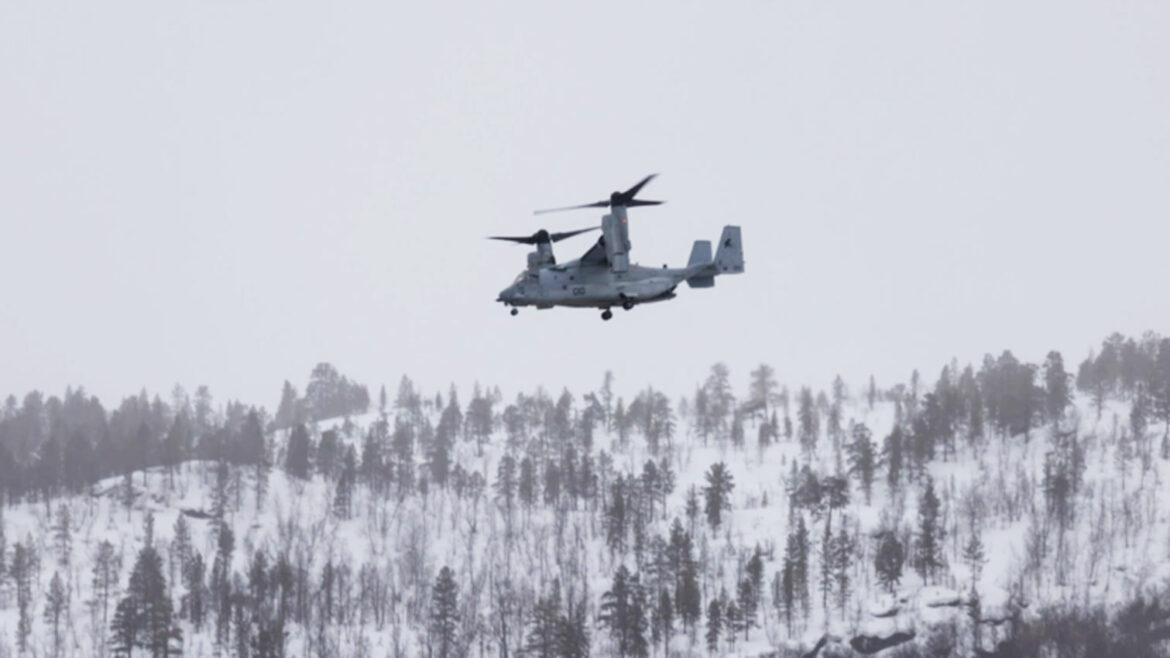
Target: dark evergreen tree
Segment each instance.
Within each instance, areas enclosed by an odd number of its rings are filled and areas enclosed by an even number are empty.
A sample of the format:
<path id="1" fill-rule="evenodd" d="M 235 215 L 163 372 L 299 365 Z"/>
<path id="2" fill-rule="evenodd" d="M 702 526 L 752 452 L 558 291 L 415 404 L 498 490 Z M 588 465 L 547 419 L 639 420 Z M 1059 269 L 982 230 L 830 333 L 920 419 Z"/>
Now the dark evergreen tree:
<path id="1" fill-rule="evenodd" d="M 575 603 L 571 601 L 568 610 L 560 617 L 559 650 L 559 658 L 587 658 L 590 654 L 590 641 L 585 602 L 582 600 Z"/>
<path id="2" fill-rule="evenodd" d="M 845 613 L 850 593 L 850 576 L 849 571 L 852 565 L 854 550 L 854 544 L 845 523 L 843 522 L 833 543 L 831 559 L 833 567 L 838 607 L 841 620 L 845 620 Z"/>
<path id="3" fill-rule="evenodd" d="M 459 619 L 457 600 L 458 593 L 452 570 L 444 565 L 437 577 L 432 592 L 429 630 L 432 650 L 437 658 L 453 658 L 460 655 L 457 635 Z"/>
<path id="4" fill-rule="evenodd" d="M 539 491 L 536 474 L 536 467 L 531 458 L 526 456 L 520 461 L 520 473 L 519 480 L 517 485 L 518 493 L 521 503 L 527 507 L 532 507 L 536 502 Z"/>
<path id="5" fill-rule="evenodd" d="M 544 497 L 544 502 L 549 505 L 555 504 L 560 499 L 561 485 L 561 472 L 556 462 L 550 459 L 546 462 L 543 491 Z"/>
<path id="6" fill-rule="evenodd" d="M 928 478 L 918 507 L 918 525 L 915 566 L 920 576 L 927 582 L 931 582 L 942 564 L 942 544 L 943 528 L 940 522 L 940 501 L 935 493 L 932 479 Z"/>
<path id="7" fill-rule="evenodd" d="M 885 438 L 883 453 L 887 469 L 887 484 L 891 490 L 896 489 L 902 481 L 905 456 L 905 438 L 901 427 L 896 424 L 889 435 Z"/>
<path id="8" fill-rule="evenodd" d="M 59 566 L 68 571 L 71 563 L 72 549 L 72 540 L 71 517 L 69 507 L 66 503 L 62 503 L 57 506 L 56 522 L 53 529 L 53 535 Z"/>
<path id="9" fill-rule="evenodd" d="M 734 489 L 733 478 L 723 462 L 717 462 L 710 467 L 705 477 L 707 483 L 703 490 L 705 498 L 705 511 L 708 522 L 712 529 L 718 529 L 721 524 L 724 510 L 731 510 L 730 492 Z"/>
<path id="10" fill-rule="evenodd" d="M 537 600 L 530 614 L 529 626 L 524 649 L 525 655 L 537 658 L 558 658 L 561 650 L 562 616 L 561 617 L 559 584 L 555 582 L 551 591 Z"/>
<path id="11" fill-rule="evenodd" d="M 506 511 L 510 512 L 517 494 L 516 470 L 517 468 L 515 459 L 511 454 L 503 456 L 497 466 L 497 475 L 494 487 L 496 494 L 496 499 Z"/>
<path id="12" fill-rule="evenodd" d="M 878 546 L 874 559 L 874 566 L 879 581 L 892 596 L 901 580 L 903 566 L 905 559 L 905 552 L 904 548 L 893 531 L 884 531 L 878 541 Z"/>
<path id="13" fill-rule="evenodd" d="M 1070 381 L 1070 376 L 1065 370 L 1061 354 L 1056 351 L 1050 351 L 1047 355 L 1044 366 L 1045 390 L 1045 409 L 1047 417 L 1054 420 L 1062 418 L 1064 411 L 1071 402 Z"/>
<path id="14" fill-rule="evenodd" d="M 255 408 L 251 408 L 247 413 L 241 426 L 238 440 L 237 463 L 248 465 L 258 465 L 266 460 L 266 449 L 264 435 L 259 413 Z"/>
<path id="15" fill-rule="evenodd" d="M 162 561 L 154 547 L 148 544 L 141 549 L 130 578 L 126 597 L 119 603 L 111 627 L 114 652 L 131 655 L 134 648 L 144 648 L 153 658 L 165 658 L 178 654 L 181 643 L 181 633 L 173 623 L 173 611 L 162 570 Z"/>
<path id="16" fill-rule="evenodd" d="M 720 635 L 724 625 L 723 616 L 718 599 L 712 597 L 708 605 L 707 612 L 707 625 L 705 638 L 708 650 L 713 653 L 718 650 L 718 644 Z"/>
<path id="17" fill-rule="evenodd" d="M 334 500 L 333 511 L 336 517 L 344 520 L 351 517 L 352 499 L 357 477 L 356 453 L 352 445 L 346 449 L 343 463 L 337 483 Z"/>
<path id="18" fill-rule="evenodd" d="M 68 599 L 59 572 L 55 571 L 47 592 L 44 614 L 45 623 L 50 627 L 52 642 L 52 657 L 57 658 L 62 655 L 62 623 L 68 616 Z"/>
<path id="19" fill-rule="evenodd" d="M 721 440 L 725 440 L 727 436 L 731 415 L 735 407 L 735 402 L 730 383 L 730 372 L 726 365 L 722 363 L 714 364 L 704 385 L 706 399 L 707 425 L 715 430 Z"/>
<path id="20" fill-rule="evenodd" d="M 750 373 L 749 396 L 743 407 L 743 412 L 755 416 L 760 419 L 767 419 L 770 409 L 778 400 L 778 386 L 773 368 L 766 364 L 761 364 Z"/>
<path id="21" fill-rule="evenodd" d="M 603 594 L 600 606 L 598 619 L 599 623 L 608 628 L 616 644 L 620 656 L 643 657 L 648 655 L 648 646 L 646 636 L 647 624 L 643 592 L 638 577 L 631 575 L 623 564 L 615 572 L 611 588 Z"/>
<path id="22" fill-rule="evenodd" d="M 857 478 L 865 497 L 866 505 L 870 504 L 872 488 L 877 464 L 876 448 L 872 439 L 872 432 L 863 422 L 853 425 L 848 451 L 850 467 L 849 474 Z"/>
<path id="23" fill-rule="evenodd" d="M 316 453 L 316 463 L 317 471 L 328 480 L 337 477 L 342 453 L 342 447 L 339 442 L 337 430 L 331 429 L 322 432 Z"/>
<path id="24" fill-rule="evenodd" d="M 111 626 L 110 647 L 116 656 L 124 656 L 128 658 L 133 655 L 134 648 L 139 646 L 138 639 L 141 627 L 141 622 L 133 599 L 127 596 L 118 603 Z"/>
<path id="25" fill-rule="evenodd" d="M 625 480 L 619 474 L 611 486 L 610 504 L 606 511 L 606 541 L 612 553 L 625 550 L 626 540 L 627 516 L 626 505 L 627 498 Z"/>
<path id="26" fill-rule="evenodd" d="M 983 566 L 986 560 L 984 549 L 979 532 L 973 530 L 963 552 L 963 560 L 967 565 L 971 575 L 973 592 L 980 579 Z"/>
<path id="27" fill-rule="evenodd" d="M 216 615 L 216 639 L 220 645 L 226 644 L 230 630 L 231 616 L 231 603 L 233 592 L 230 576 L 231 558 L 234 548 L 234 534 L 230 527 L 223 525 L 217 529 L 217 552 L 213 563 L 209 585 L 210 603 Z"/>
<path id="28" fill-rule="evenodd" d="M 674 604 L 667 589 L 661 589 L 654 610 L 652 628 L 652 637 L 655 643 L 662 642 L 666 650 L 665 653 L 669 653 L 669 647 L 674 628 Z"/>
<path id="29" fill-rule="evenodd" d="M 272 424 L 278 429 L 290 427 L 304 420 L 299 417 L 298 409 L 299 405 L 297 391 L 287 379 L 283 384 L 281 398 Z"/>
<path id="30" fill-rule="evenodd" d="M 108 612 L 109 602 L 116 590 L 121 568 L 121 560 L 115 551 L 114 546 L 107 540 L 103 540 L 98 546 L 94 553 L 91 584 L 94 598 L 93 603 L 100 616 L 101 627 L 105 629 L 109 625 Z"/>
<path id="31" fill-rule="evenodd" d="M 31 552 L 28 544 L 19 542 L 14 545 L 9 572 L 10 577 L 16 590 L 18 611 L 17 638 L 18 649 L 22 654 L 28 650 L 28 638 L 32 628 L 31 623 L 32 589 L 35 556 Z"/>
<path id="32" fill-rule="evenodd" d="M 798 413 L 799 437 L 800 444 L 806 455 L 810 455 L 815 452 L 819 436 L 819 414 L 814 402 L 812 393 L 809 388 L 803 387 L 800 392 Z"/>
<path id="33" fill-rule="evenodd" d="M 307 479 L 309 475 L 311 444 L 308 431 L 302 422 L 294 427 L 290 434 L 286 460 L 286 470 L 297 478 Z"/>
<path id="34" fill-rule="evenodd" d="M 207 567 L 203 557 L 198 550 L 188 559 L 183 571 L 183 583 L 187 590 L 183 598 L 184 606 L 188 618 L 198 631 L 203 628 L 207 607 L 207 598 L 205 581 L 207 576 Z"/>

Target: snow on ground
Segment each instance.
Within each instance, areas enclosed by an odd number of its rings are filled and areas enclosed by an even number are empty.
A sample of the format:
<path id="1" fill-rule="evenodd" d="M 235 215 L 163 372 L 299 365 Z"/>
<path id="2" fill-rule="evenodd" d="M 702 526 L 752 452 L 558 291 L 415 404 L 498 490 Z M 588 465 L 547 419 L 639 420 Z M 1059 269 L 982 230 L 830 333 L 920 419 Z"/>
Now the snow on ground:
<path id="1" fill-rule="evenodd" d="M 744 564 L 758 545 L 765 555 L 765 602 L 750 640 L 722 644 L 721 651 L 747 656 L 816 643 L 823 635 L 887 637 L 897 631 L 923 631 L 964 618 L 972 574 L 960 554 L 973 525 L 980 526 L 987 559 L 977 585 L 984 619 L 1000 623 L 1021 607 L 1031 612 L 1046 604 L 1116 604 L 1165 586 L 1170 574 L 1170 480 L 1165 459 L 1136 459 L 1117 447 L 1129 406 L 1112 402 L 1100 417 L 1083 405 L 1062 428 L 1075 424 L 1086 448 L 1086 469 L 1073 520 L 1063 530 L 1048 520 L 1042 483 L 1045 454 L 1052 448 L 1049 428 L 1036 428 L 1029 437 L 994 438 L 978 451 L 961 444 L 952 461 L 936 461 L 929 469 L 943 502 L 946 568 L 936 583 L 923 583 L 908 565 L 894 597 L 882 591 L 873 574 L 873 533 L 886 526 L 912 534 L 920 486 L 891 494 L 880 470 L 868 505 L 854 483 L 850 504 L 835 516 L 834 523 L 848 524 L 859 541 L 851 577 L 852 591 L 843 613 L 831 602 L 827 616 L 815 586 L 821 524 L 808 517 L 813 553 L 810 614 L 790 637 L 772 604 L 769 584 L 781 564 L 791 519 L 786 489 L 793 463 L 801 463 L 800 448 L 789 440 L 758 449 L 750 425 L 744 449 L 702 442 L 682 431 L 674 438 L 676 483 L 664 516 L 655 521 L 648 534 L 667 535 L 671 519 L 683 518 L 689 488 L 705 486 L 705 474 L 714 462 L 725 462 L 734 479 L 733 509 L 723 527 L 713 532 L 700 522 L 695 550 L 707 559 L 703 575 L 704 602 L 724 589 L 733 595 Z M 477 500 L 432 488 L 430 495 L 381 498 L 358 486 L 350 520 L 340 520 L 331 514 L 335 485 L 318 476 L 304 482 L 273 468 L 266 497 L 256 506 L 253 471 L 241 468 L 227 521 L 237 536 L 232 568 L 244 574 L 255 551 L 303 555 L 316 574 L 324 564 L 373 565 L 387 573 L 398 596 L 395 622 L 378 629 L 369 623 L 346 631 L 339 641 L 344 656 L 362 646 L 375 656 L 398 650 L 419 656 L 421 624 L 408 622 L 401 608 L 412 595 L 426 597 L 440 567 L 448 564 L 458 573 L 461 597 L 489 606 L 483 578 L 507 573 L 523 592 L 539 596 L 554 579 L 586 600 L 591 620 L 619 562 L 636 569 L 631 558 L 610 553 L 599 518 L 584 505 L 559 520 L 549 507 L 514 511 L 510 523 L 489 488 L 505 450 L 501 431 L 478 457 L 472 444 L 459 444 L 455 461 L 483 477 L 488 486 Z M 8 543 L 31 541 L 41 559 L 33 591 L 35 655 L 46 655 L 48 640 L 40 612 L 54 571 L 67 572 L 71 603 L 67 655 L 93 656 L 108 632 L 90 609 L 92 558 L 100 541 L 111 541 L 122 558 L 122 587 L 145 538 L 145 517 L 153 513 L 155 545 L 169 548 L 177 518 L 187 512 L 194 546 L 210 564 L 216 550 L 211 520 L 199 517 L 212 509 L 213 464 L 188 461 L 173 478 L 160 468 L 133 474 L 136 497 L 128 509 L 122 504 L 122 478 L 103 480 L 86 494 L 10 506 L 3 514 Z M 894 405 L 880 402 L 873 411 L 858 402 L 845 419 L 868 424 L 878 445 L 893 425 Z M 614 437 L 601 434 L 594 445 L 613 453 L 616 470 L 638 473 L 648 454 L 637 437 L 627 451 L 617 448 Z M 17 618 L 12 590 L 0 587 L 0 656 L 14 653 Z M 55 549 L 52 527 L 60 504 L 70 509 L 73 555 L 67 565 Z M 184 624 L 185 656 L 215 655 L 213 635 Z M 678 631 L 671 647 L 682 655 L 705 655 L 701 628 L 695 643 Z M 816 461 L 820 474 L 831 474 L 839 468 L 827 439 L 822 437 Z M 613 649 L 605 629 L 592 625 L 594 655 L 608 655 Z M 354 419 L 349 441 L 358 441 L 377 413 Z M 305 630 L 294 629 L 288 638 L 292 656 L 299 653 Z M 167 562 L 167 582 L 176 583 L 176 566 Z M 286 436 L 279 432 L 275 439 L 279 453 Z M 1045 555 L 1029 565 L 1041 544 Z"/>

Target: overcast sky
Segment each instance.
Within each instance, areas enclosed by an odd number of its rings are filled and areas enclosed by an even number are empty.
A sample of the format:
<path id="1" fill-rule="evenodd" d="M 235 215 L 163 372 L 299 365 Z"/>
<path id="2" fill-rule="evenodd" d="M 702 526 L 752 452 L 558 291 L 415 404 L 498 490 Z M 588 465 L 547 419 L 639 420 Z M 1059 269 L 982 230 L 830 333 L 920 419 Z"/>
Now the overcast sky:
<path id="1" fill-rule="evenodd" d="M 826 385 L 837 372 L 858 385 L 872 372 L 881 384 L 905 380 L 914 366 L 933 376 L 951 356 L 965 363 L 1007 348 L 1035 362 L 1057 347 L 1075 364 L 1109 332 L 1170 331 L 1170 2 L 585 2 L 438 3 L 156 2 L 68 3 L 6 0 L 0 14 L 0 395 L 83 385 L 109 405 L 142 388 L 167 395 L 176 382 L 274 408 L 285 378 L 302 389 L 313 364 L 326 360 L 373 389 L 408 374 L 430 390 L 480 381 L 518 389 L 594 388 L 611 368 L 626 391 L 649 383 L 686 392 L 719 360 L 728 363 L 740 388 L 754 364 L 771 363 L 784 383 Z M 742 225 L 748 273 L 601 321 L 593 310 L 523 311 L 513 319 L 494 297 L 524 266 L 525 247 L 483 240 L 484 236 L 595 226 L 600 214 L 591 210 L 534 217 L 532 209 L 594 201 L 655 171 L 662 174 L 642 194 L 667 205 L 631 211 L 632 259 L 648 265 L 684 264 L 693 239 L 716 239 L 724 223 Z M 562 261 L 588 249 L 592 236 L 557 244 Z"/>

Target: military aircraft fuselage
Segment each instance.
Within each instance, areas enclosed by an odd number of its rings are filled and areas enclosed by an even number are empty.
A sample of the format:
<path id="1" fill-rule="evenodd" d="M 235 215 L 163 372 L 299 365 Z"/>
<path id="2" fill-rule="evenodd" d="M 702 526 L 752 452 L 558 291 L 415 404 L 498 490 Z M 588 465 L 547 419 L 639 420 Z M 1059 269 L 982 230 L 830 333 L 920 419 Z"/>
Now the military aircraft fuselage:
<path id="1" fill-rule="evenodd" d="M 614 272 L 607 266 L 585 266 L 572 261 L 563 265 L 548 266 L 535 270 L 526 270 L 518 275 L 512 285 L 500 292 L 498 301 L 514 306 L 534 306 L 538 308 L 551 308 L 555 306 L 608 308 L 616 306 L 629 308 L 634 305 L 670 299 L 675 296 L 674 289 L 688 277 L 688 268 L 652 268 L 632 265 L 624 272 Z"/>

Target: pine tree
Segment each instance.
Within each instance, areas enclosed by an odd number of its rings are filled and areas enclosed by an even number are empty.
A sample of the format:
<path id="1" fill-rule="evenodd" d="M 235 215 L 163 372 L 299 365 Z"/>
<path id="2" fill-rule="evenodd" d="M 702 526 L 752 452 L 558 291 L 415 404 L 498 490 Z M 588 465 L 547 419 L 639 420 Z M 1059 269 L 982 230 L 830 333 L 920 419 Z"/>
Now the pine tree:
<path id="1" fill-rule="evenodd" d="M 611 589 L 604 593 L 599 608 L 598 622 L 610 629 L 611 635 L 617 644 L 619 656 L 643 657 L 648 655 L 648 646 L 645 635 L 647 624 L 643 592 L 637 576 L 631 576 L 623 564 L 615 572 Z"/>
<path id="2" fill-rule="evenodd" d="M 286 470 L 294 476 L 303 479 L 307 479 L 309 475 L 310 457 L 311 446 L 308 431 L 303 423 L 298 423 L 290 433 L 286 459 Z"/>
<path id="3" fill-rule="evenodd" d="M 943 528 L 939 521 L 940 508 L 941 504 L 935 493 L 932 479 L 928 478 L 924 492 L 919 502 L 917 543 L 915 559 L 915 566 L 920 576 L 927 581 L 932 581 L 937 571 L 942 565 L 942 544 Z"/>
<path id="4" fill-rule="evenodd" d="M 851 433 L 851 441 L 848 446 L 849 464 L 850 462 L 849 474 L 857 477 L 865 496 L 866 504 L 870 504 L 872 487 L 875 476 L 877 456 L 870 429 L 863 423 L 854 424 Z"/>
<path id="5" fill-rule="evenodd" d="M 554 582 L 553 588 L 548 594 L 538 599 L 532 609 L 527 636 L 524 648 L 525 655 L 531 656 L 535 658 L 558 658 L 561 647 L 561 617 L 559 583 Z"/>
<path id="6" fill-rule="evenodd" d="M 972 625 L 972 646 L 978 651 L 981 647 L 981 633 L 982 613 L 981 598 L 976 587 L 973 581 L 966 604 L 967 613 Z"/>
<path id="7" fill-rule="evenodd" d="M 154 658 L 166 658 L 173 653 L 172 641 L 179 639 L 179 630 L 173 624 L 173 611 L 165 580 L 162 573 L 162 560 L 153 546 L 146 545 L 141 549 L 130 577 L 127 593 L 134 604 L 136 617 L 140 623 L 136 645 L 147 649 Z"/>
<path id="8" fill-rule="evenodd" d="M 734 488 L 734 481 L 723 462 L 717 462 L 711 466 L 705 477 L 707 484 L 703 489 L 705 497 L 705 510 L 708 522 L 712 529 L 718 529 L 721 524 L 723 512 L 731 509 L 730 493 Z"/>
<path id="9" fill-rule="evenodd" d="M 531 508 L 536 502 L 538 494 L 538 485 L 536 475 L 536 468 L 531 458 L 525 456 L 520 463 L 520 474 L 517 486 L 518 493 L 521 503 L 526 507 Z"/>
<path id="10" fill-rule="evenodd" d="M 742 624 L 742 612 L 734 599 L 730 599 L 722 606 L 723 610 L 723 619 L 725 630 L 725 637 L 730 644 L 734 645 L 736 635 L 741 628 Z"/>
<path id="11" fill-rule="evenodd" d="M 972 587 L 973 589 L 980 579 L 983 566 L 986 560 L 984 548 L 979 533 L 973 530 L 963 552 L 963 559 L 970 571 L 972 579 Z"/>
<path id="12" fill-rule="evenodd" d="M 132 656 L 134 648 L 138 646 L 138 638 L 141 622 L 137 612 L 134 600 L 129 597 L 125 597 L 117 605 L 114 617 L 111 623 L 111 633 L 110 644 L 115 656 Z"/>
<path id="13" fill-rule="evenodd" d="M 61 656 L 62 631 L 61 626 L 63 619 L 68 617 L 68 600 L 59 573 L 55 571 L 49 586 L 44 613 L 44 619 L 51 629 L 52 644 L 53 648 L 52 654 L 54 658 Z"/>
<path id="14" fill-rule="evenodd" d="M 316 467 L 318 472 L 327 479 L 332 479 L 338 475 L 338 468 L 341 456 L 341 445 L 339 440 L 338 433 L 334 428 L 321 432 L 320 442 L 317 447 L 316 458 Z"/>
<path id="15" fill-rule="evenodd" d="M 623 551 L 626 545 L 626 536 L 627 520 L 626 501 L 627 497 L 624 477 L 619 474 L 611 485 L 610 504 L 606 512 L 606 541 L 611 553 Z"/>
<path id="16" fill-rule="evenodd" d="M 356 454 L 352 445 L 346 449 L 340 476 L 336 488 L 333 510 L 334 515 L 343 520 L 350 518 L 353 493 L 357 478 Z"/>
<path id="17" fill-rule="evenodd" d="M 834 540 L 829 523 L 825 521 L 820 550 L 820 576 L 819 587 L 822 598 L 822 607 L 826 620 L 829 616 L 830 598 L 834 588 L 834 565 L 833 561 L 834 553 Z"/>
<path id="18" fill-rule="evenodd" d="M 673 634 L 674 614 L 674 604 L 667 589 L 662 589 L 659 593 L 657 604 L 654 611 L 653 636 L 655 642 L 662 641 L 668 654 L 670 641 Z"/>
<path id="19" fill-rule="evenodd" d="M 758 543 L 752 556 L 745 567 L 745 580 L 748 585 L 746 598 L 741 592 L 740 598 L 750 618 L 754 620 L 759 609 L 762 598 L 764 575 L 764 568 L 762 551 Z"/>
<path id="20" fill-rule="evenodd" d="M 93 560 L 92 577 L 92 588 L 96 609 L 100 611 L 101 627 L 104 628 L 109 624 L 108 613 L 109 602 L 116 589 L 121 567 L 121 560 L 116 553 L 113 545 L 107 540 L 103 540 L 96 549 Z"/>
<path id="21" fill-rule="evenodd" d="M 761 418 L 767 418 L 770 406 L 775 404 L 778 399 L 778 386 L 773 368 L 766 364 L 762 364 L 750 373 L 749 397 L 745 405 L 745 411 Z"/>
<path id="22" fill-rule="evenodd" d="M 18 649 L 22 654 L 28 650 L 28 638 L 31 631 L 31 620 L 30 613 L 32 593 L 32 574 L 34 558 L 25 544 L 19 542 L 14 545 L 9 572 L 17 592 L 18 622 L 17 627 Z"/>
<path id="23" fill-rule="evenodd" d="M 188 560 L 183 569 L 183 579 L 186 590 L 184 597 L 184 607 L 191 622 L 197 630 L 202 628 L 206 607 L 205 584 L 206 566 L 201 553 L 195 552 Z"/>
<path id="24" fill-rule="evenodd" d="M 756 595 L 751 579 L 746 577 L 739 582 L 737 589 L 737 596 L 739 604 L 737 609 L 736 630 L 742 630 L 744 634 L 744 641 L 748 640 L 750 629 L 756 626 Z"/>
<path id="25" fill-rule="evenodd" d="M 886 531 L 882 533 L 874 560 L 874 567 L 880 582 L 892 596 L 901 580 L 903 566 L 905 559 L 905 553 L 904 548 L 893 531 Z"/>
<path id="26" fill-rule="evenodd" d="M 693 560 L 688 560 L 683 568 L 681 581 L 678 587 L 675 600 L 679 616 L 685 626 L 693 631 L 702 614 L 701 595 L 698 579 L 697 567 Z"/>
<path id="27" fill-rule="evenodd" d="M 806 455 L 812 455 L 815 451 L 819 436 L 819 415 L 813 400 L 813 396 L 810 388 L 804 387 L 800 393 L 798 413 L 799 437 L 800 444 Z"/>
<path id="28" fill-rule="evenodd" d="M 854 544 L 845 524 L 843 521 L 833 544 L 833 553 L 832 557 L 838 606 L 843 621 L 850 592 L 850 581 L 849 570 L 852 565 L 854 550 Z"/>
<path id="29" fill-rule="evenodd" d="M 71 562 L 72 544 L 71 516 L 68 504 L 62 503 L 58 505 L 56 520 L 53 531 L 59 566 L 68 572 Z"/>
<path id="30" fill-rule="evenodd" d="M 436 658 L 452 658 L 459 655 L 457 639 L 458 622 L 457 589 L 452 570 L 448 567 L 444 566 L 438 575 L 432 593 L 429 631 Z"/>
<path id="31" fill-rule="evenodd" d="M 891 490 L 896 489 L 902 481 L 904 461 L 905 441 L 904 433 L 899 425 L 895 424 L 891 432 L 885 439 L 883 452 L 887 470 L 887 484 Z"/>
<path id="32" fill-rule="evenodd" d="M 587 658 L 590 654 L 590 637 L 589 637 L 585 603 L 581 600 L 575 603 L 570 601 L 569 609 L 559 619 L 559 658 Z"/>
<path id="33" fill-rule="evenodd" d="M 1044 374 L 1046 387 L 1045 396 L 1045 408 L 1048 418 L 1055 420 L 1063 417 L 1065 409 L 1071 403 L 1070 376 L 1065 370 L 1061 354 L 1056 351 L 1050 351 L 1047 356 L 1044 367 Z"/>
<path id="34" fill-rule="evenodd" d="M 234 532 L 226 525 L 221 525 L 217 532 L 217 551 L 212 567 L 209 586 L 211 609 L 216 613 L 216 640 L 221 645 L 226 643 L 230 632 L 232 587 L 230 579 L 231 556 L 234 550 Z"/>
<path id="35" fill-rule="evenodd" d="M 811 608 L 809 562 L 811 544 L 809 534 L 802 514 L 797 516 L 797 526 L 794 537 L 793 572 L 795 591 L 804 618 L 808 618 Z"/>
<path id="36" fill-rule="evenodd" d="M 497 467 L 497 478 L 494 486 L 496 493 L 496 499 L 507 512 L 511 512 L 516 494 L 517 485 L 516 480 L 516 460 L 511 454 L 502 457 Z"/>
<path id="37" fill-rule="evenodd" d="M 301 420 L 298 416 L 298 410 L 299 404 L 296 390 L 290 382 L 286 380 L 283 385 L 282 390 L 281 399 L 276 412 L 273 423 L 276 428 L 284 428 L 292 426 Z"/>
<path id="38" fill-rule="evenodd" d="M 722 612 L 720 608 L 719 601 L 713 597 L 709 603 L 707 611 L 707 628 L 705 637 L 708 649 L 711 653 L 717 651 L 719 638 L 724 624 Z"/>

